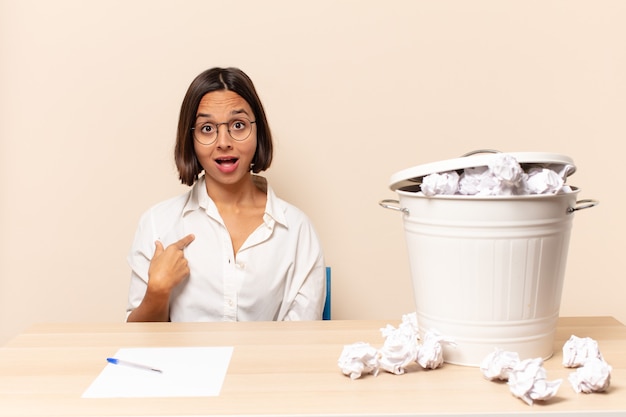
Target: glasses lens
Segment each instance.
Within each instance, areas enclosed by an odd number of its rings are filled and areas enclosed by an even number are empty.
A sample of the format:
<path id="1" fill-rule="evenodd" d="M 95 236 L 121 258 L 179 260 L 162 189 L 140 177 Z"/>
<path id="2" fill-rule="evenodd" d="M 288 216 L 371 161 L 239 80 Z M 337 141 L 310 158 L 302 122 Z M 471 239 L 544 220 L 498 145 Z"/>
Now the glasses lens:
<path id="1" fill-rule="evenodd" d="M 229 123 L 229 132 L 232 138 L 238 141 L 242 141 L 248 138 L 250 134 L 252 129 L 251 122 L 246 119 L 237 119 L 239 120 L 234 120 Z"/>
<path id="2" fill-rule="evenodd" d="M 212 144 L 216 140 L 217 136 L 217 129 L 216 125 L 209 123 L 202 123 L 196 125 L 193 130 L 195 139 L 199 142 L 205 145 Z"/>

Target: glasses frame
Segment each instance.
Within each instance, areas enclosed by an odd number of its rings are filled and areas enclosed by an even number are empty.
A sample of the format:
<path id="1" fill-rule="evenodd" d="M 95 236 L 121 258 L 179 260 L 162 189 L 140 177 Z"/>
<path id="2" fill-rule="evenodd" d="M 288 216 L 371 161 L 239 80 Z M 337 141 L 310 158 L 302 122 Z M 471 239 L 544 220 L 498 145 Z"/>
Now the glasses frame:
<path id="1" fill-rule="evenodd" d="M 219 134 L 219 125 L 226 125 L 226 129 L 230 138 L 237 142 L 242 142 L 246 140 L 251 136 L 252 130 L 252 125 L 256 123 L 256 120 L 252 121 L 244 117 L 239 118 L 235 118 L 227 122 L 215 123 L 209 123 L 215 125 L 216 132 L 214 140 L 208 143 L 203 142 L 197 138 L 195 134 L 197 125 L 190 128 L 193 138 L 199 143 L 203 145 L 208 146 L 213 144 L 217 141 Z M 231 132 L 230 127 L 230 123 L 246 120 L 250 123 L 250 131 L 246 137 L 242 139 L 238 139 L 234 138 Z"/>

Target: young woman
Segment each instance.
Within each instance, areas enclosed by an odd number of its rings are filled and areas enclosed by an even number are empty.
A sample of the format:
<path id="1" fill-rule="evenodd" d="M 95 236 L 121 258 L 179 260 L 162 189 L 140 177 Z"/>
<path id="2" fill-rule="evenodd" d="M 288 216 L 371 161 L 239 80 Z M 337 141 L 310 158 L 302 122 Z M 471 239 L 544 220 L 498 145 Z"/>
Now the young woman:
<path id="1" fill-rule="evenodd" d="M 272 138 L 263 107 L 252 82 L 246 74 L 235 68 L 213 68 L 202 73 L 191 83 L 181 106 L 175 150 L 175 159 L 181 182 L 192 187 L 187 193 L 155 205 L 141 217 L 128 260 L 132 270 L 127 313 L 127 321 L 225 321 L 312 320 L 321 318 L 325 296 L 325 266 L 320 242 L 307 216 L 297 208 L 277 197 L 263 176 L 256 175 L 270 167 L 273 153 Z"/>

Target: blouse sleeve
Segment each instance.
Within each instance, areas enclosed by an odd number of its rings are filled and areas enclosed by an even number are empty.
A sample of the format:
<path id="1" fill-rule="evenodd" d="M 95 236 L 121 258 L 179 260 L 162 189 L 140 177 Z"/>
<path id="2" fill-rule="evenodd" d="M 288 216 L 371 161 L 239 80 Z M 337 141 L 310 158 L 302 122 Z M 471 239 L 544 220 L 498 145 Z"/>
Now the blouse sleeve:
<path id="1" fill-rule="evenodd" d="M 150 263 L 155 247 L 154 243 L 157 238 L 151 225 L 150 216 L 150 212 L 147 212 L 141 217 L 130 252 L 127 259 L 131 269 L 131 275 L 126 316 L 127 319 L 131 312 L 140 305 L 147 290 L 148 274 Z"/>
<path id="2" fill-rule="evenodd" d="M 308 220 L 300 226 L 297 242 L 291 286 L 288 291 L 292 294 L 291 301 L 282 320 L 321 320 L 326 296 L 326 271 L 324 258 L 320 242 L 314 229 Z"/>

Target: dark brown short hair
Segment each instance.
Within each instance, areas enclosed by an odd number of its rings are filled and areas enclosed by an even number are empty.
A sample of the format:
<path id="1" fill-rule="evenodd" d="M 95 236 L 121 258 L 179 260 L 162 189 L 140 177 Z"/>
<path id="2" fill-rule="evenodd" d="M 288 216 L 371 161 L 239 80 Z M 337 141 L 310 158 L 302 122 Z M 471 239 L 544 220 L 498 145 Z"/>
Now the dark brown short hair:
<path id="1" fill-rule="evenodd" d="M 182 102 L 179 118 L 175 150 L 175 160 L 181 182 L 187 185 L 193 185 L 203 169 L 198 160 L 194 148 L 194 140 L 191 128 L 194 126 L 200 101 L 205 94 L 215 91 L 227 90 L 237 93 L 246 101 L 253 111 L 257 128 L 257 147 L 252 161 L 254 173 L 258 173 L 269 168 L 271 164 L 273 153 L 272 137 L 263 106 L 251 80 L 244 72 L 237 68 L 212 68 L 201 73 L 191 83 Z"/>

